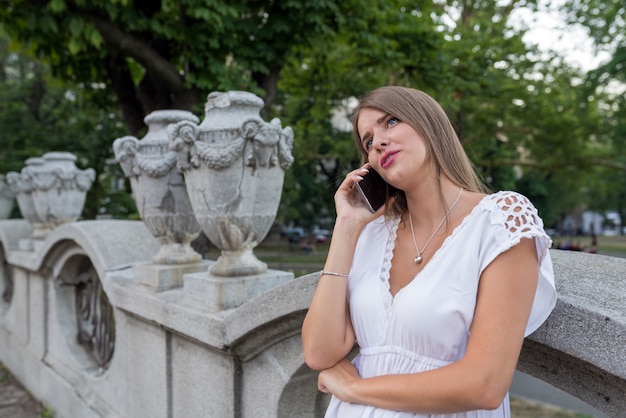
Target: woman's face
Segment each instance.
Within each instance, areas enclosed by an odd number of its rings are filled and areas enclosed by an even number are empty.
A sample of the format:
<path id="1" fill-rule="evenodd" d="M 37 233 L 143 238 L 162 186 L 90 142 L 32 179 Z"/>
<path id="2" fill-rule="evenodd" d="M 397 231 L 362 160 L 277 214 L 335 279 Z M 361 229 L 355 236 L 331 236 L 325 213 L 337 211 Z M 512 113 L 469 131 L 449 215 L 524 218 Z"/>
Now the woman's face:
<path id="1" fill-rule="evenodd" d="M 358 133 L 361 140 L 361 145 L 367 154 L 369 163 L 388 183 L 401 190 L 410 189 L 412 182 L 419 181 L 430 168 L 430 164 L 427 164 L 427 149 L 424 140 L 412 126 L 381 110 L 370 108 L 364 108 L 359 113 L 357 125 Z"/>

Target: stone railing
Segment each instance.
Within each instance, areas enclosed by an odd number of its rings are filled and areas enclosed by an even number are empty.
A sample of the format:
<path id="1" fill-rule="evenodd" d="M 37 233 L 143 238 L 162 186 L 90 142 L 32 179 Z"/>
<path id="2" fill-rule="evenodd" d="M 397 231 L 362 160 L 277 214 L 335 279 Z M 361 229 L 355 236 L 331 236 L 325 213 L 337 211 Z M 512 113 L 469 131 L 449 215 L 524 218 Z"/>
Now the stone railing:
<path id="1" fill-rule="evenodd" d="M 536 377 L 565 391 L 612 417 L 621 417 L 626 415 L 626 259 L 551 249 L 559 298 L 555 309 L 545 324 L 526 340 L 517 369 Z"/>
<path id="2" fill-rule="evenodd" d="M 178 284 L 161 290 L 141 275 L 153 273 L 143 267 L 161 247 L 159 242 L 140 221 L 87 221 L 68 223 L 55 228 L 37 246 L 25 245 L 33 229 L 23 220 L 0 220 L 0 308 L 0 359 L 36 397 L 54 409 L 58 418 L 121 417 L 221 417 L 321 417 L 328 398 L 316 390 L 316 374 L 303 363 L 299 330 L 319 277 L 318 273 L 284 281 L 286 272 L 266 271 L 262 287 L 232 306 L 224 306 L 214 295 L 241 287 L 234 276 L 226 288 L 199 280 L 181 266 L 168 270 Z M 570 393 L 612 417 L 622 416 L 626 408 L 626 259 L 552 250 L 559 296 L 557 307 L 546 323 L 526 340 L 518 368 Z M 205 271 L 215 262 L 205 260 L 201 262 Z"/>

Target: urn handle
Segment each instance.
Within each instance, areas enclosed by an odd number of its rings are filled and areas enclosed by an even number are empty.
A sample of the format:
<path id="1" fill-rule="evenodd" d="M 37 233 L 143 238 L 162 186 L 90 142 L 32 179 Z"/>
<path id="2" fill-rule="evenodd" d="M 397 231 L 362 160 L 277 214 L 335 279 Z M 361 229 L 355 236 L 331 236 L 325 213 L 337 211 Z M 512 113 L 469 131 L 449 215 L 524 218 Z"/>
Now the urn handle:
<path id="1" fill-rule="evenodd" d="M 6 174 L 6 181 L 10 188 L 13 193 L 17 195 L 23 193 L 30 193 L 32 190 L 32 186 L 30 182 L 25 179 L 20 173 L 16 172 L 10 172 Z"/>
<path id="2" fill-rule="evenodd" d="M 289 127 L 283 129 L 279 118 L 274 118 L 269 124 L 259 119 L 254 118 L 248 120 L 243 123 L 241 129 L 243 137 L 251 142 L 250 147 L 246 153 L 246 165 L 252 167 L 272 167 L 279 165 L 284 170 L 290 167 L 294 160 L 291 152 L 293 141 L 293 130 Z"/>
<path id="3" fill-rule="evenodd" d="M 181 121 L 173 125 L 168 126 L 168 136 L 170 144 L 170 150 L 175 152 L 178 168 L 184 172 L 190 169 L 199 167 L 200 163 L 198 155 L 193 145 L 197 138 L 198 138 L 199 128 L 197 124 L 189 121 Z"/>
<path id="4" fill-rule="evenodd" d="M 138 147 L 138 139 L 132 136 L 125 136 L 116 139 L 113 144 L 114 153 L 116 158 L 123 170 L 126 177 L 138 176 L 140 173 L 134 162 Z"/>

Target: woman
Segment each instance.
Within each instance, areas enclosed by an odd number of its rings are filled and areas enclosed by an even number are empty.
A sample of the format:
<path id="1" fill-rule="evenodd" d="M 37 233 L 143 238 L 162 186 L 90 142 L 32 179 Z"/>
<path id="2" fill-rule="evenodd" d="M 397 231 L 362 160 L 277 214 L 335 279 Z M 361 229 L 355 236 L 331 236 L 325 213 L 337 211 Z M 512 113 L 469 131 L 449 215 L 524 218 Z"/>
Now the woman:
<path id="1" fill-rule="evenodd" d="M 399 87 L 383 87 L 368 94 L 360 103 L 353 119 L 354 139 L 364 158 L 364 166 L 348 174 L 335 195 L 337 217 L 326 263 L 302 328 L 304 359 L 311 369 L 320 370 L 318 389 L 333 394 L 326 417 L 510 417 L 508 392 L 524 338 L 544 322 L 555 305 L 556 297 L 549 249 L 551 242 L 533 205 L 523 196 L 514 192 L 485 193 L 443 109 L 430 97 L 421 91 Z M 373 168 L 390 184 L 387 203 L 373 214 L 365 207 L 354 187 Z M 357 343 L 360 351 L 352 363 L 346 357 Z"/>

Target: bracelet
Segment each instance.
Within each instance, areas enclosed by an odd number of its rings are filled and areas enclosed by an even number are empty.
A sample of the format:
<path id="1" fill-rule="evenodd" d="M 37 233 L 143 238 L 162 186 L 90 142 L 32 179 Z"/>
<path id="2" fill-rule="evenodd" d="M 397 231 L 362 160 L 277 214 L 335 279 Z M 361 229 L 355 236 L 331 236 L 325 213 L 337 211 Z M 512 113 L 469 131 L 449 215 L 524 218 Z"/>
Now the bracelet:
<path id="1" fill-rule="evenodd" d="M 348 274 L 344 274 L 335 272 L 327 271 L 322 271 L 321 274 L 321 276 L 325 275 L 343 277 L 349 277 L 349 275 Z"/>

